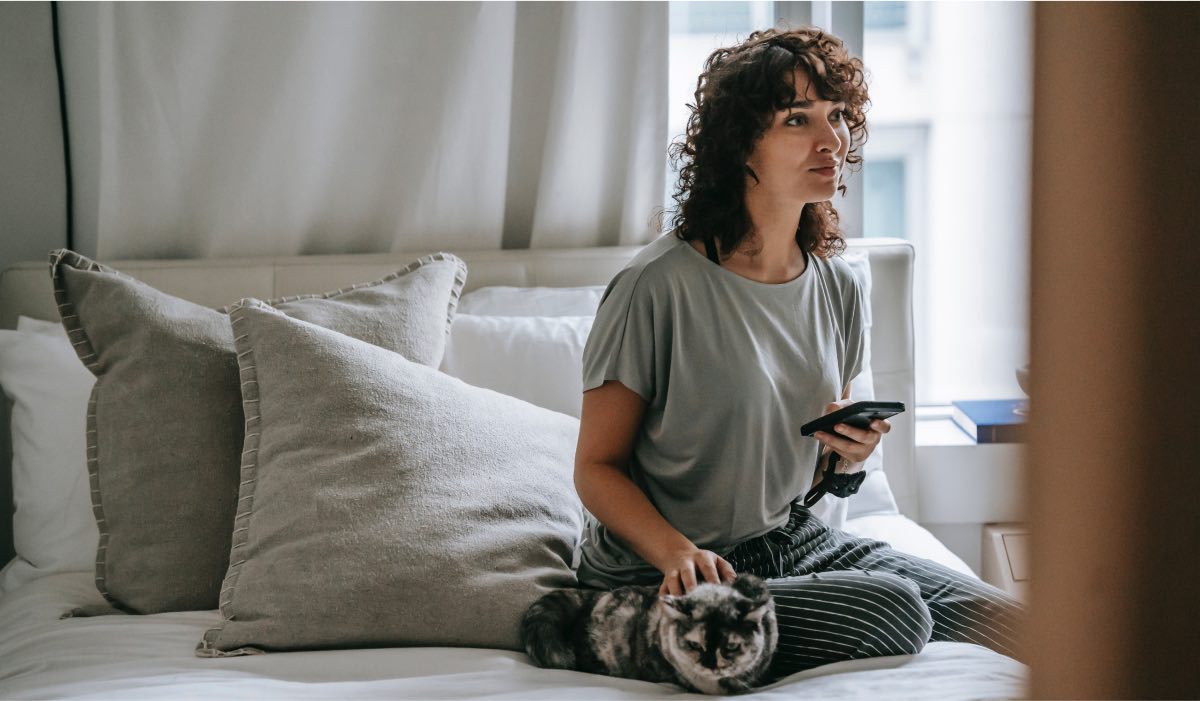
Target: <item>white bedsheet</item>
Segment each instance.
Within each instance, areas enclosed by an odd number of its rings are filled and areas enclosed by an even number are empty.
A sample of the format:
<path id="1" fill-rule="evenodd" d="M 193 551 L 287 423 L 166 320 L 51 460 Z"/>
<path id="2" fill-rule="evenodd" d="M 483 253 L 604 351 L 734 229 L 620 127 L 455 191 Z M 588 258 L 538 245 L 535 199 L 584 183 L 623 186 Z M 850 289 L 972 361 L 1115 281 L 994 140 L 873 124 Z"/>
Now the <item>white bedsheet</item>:
<path id="1" fill-rule="evenodd" d="M 76 606 L 103 603 L 88 572 L 55 574 L 36 580 L 0 598 L 0 698 L 219 698 L 356 699 L 393 698 L 448 699 L 467 698 L 562 699 L 702 698 L 675 687 L 572 672 L 542 670 L 532 666 L 524 655 L 502 651 L 460 648 L 408 648 L 282 653 L 236 658 L 210 659 L 194 657 L 193 649 L 204 631 L 219 619 L 216 611 L 137 616 L 108 616 L 59 620 L 60 614 Z M 837 663 L 794 675 L 745 698 L 995 699 L 1024 697 L 1027 668 L 1014 660 L 972 644 L 933 642 L 921 654 Z M 898 515 L 849 524 L 848 530 L 886 539 L 898 546 L 929 558 L 945 548 L 916 524 Z"/>

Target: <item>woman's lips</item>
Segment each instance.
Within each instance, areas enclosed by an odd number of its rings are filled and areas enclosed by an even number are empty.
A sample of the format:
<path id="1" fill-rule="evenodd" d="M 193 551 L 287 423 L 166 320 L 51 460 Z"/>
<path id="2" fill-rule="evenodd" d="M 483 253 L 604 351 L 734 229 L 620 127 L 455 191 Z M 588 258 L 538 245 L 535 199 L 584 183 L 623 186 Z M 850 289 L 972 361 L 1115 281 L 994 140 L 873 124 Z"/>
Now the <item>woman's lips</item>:
<path id="1" fill-rule="evenodd" d="M 836 175 L 836 167 L 824 167 L 822 168 L 815 168 L 809 170 L 825 177 L 832 177 Z"/>

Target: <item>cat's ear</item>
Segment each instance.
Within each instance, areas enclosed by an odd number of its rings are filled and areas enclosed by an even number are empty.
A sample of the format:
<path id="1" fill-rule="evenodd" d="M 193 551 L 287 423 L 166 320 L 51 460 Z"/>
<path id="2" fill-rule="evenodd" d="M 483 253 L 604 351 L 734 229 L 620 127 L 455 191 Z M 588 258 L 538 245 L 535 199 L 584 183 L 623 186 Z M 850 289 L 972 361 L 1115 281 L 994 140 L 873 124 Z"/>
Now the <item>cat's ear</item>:
<path id="1" fill-rule="evenodd" d="M 691 602 L 683 597 L 668 595 L 659 595 L 659 601 L 664 611 L 670 618 L 678 620 L 688 618 L 691 611 Z"/>
<path id="2" fill-rule="evenodd" d="M 740 617 L 744 620 L 755 623 L 759 623 L 771 607 L 771 600 L 755 602 L 749 599 L 741 598 L 736 603 L 736 608 Z"/>
<path id="3" fill-rule="evenodd" d="M 752 574 L 742 573 L 731 584 L 732 588 L 748 600 L 755 607 L 763 605 L 770 600 L 770 592 L 764 580 Z"/>
<path id="4" fill-rule="evenodd" d="M 763 618 L 770 609 L 769 603 L 764 603 L 750 610 L 744 614 L 743 619 L 757 624 L 761 622 Z"/>

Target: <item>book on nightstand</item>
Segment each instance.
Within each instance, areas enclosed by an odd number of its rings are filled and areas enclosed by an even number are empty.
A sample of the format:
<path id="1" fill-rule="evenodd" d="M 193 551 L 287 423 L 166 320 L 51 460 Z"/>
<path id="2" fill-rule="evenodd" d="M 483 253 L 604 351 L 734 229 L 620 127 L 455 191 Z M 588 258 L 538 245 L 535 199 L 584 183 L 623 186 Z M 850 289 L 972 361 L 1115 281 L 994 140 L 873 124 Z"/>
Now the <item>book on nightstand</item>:
<path id="1" fill-rule="evenodd" d="M 968 435 L 978 443 L 1015 443 L 1024 442 L 1026 438 L 1026 417 L 1016 410 L 1028 407 L 1027 400 L 976 400 L 974 401 L 954 401 L 952 417 L 955 423 Z"/>

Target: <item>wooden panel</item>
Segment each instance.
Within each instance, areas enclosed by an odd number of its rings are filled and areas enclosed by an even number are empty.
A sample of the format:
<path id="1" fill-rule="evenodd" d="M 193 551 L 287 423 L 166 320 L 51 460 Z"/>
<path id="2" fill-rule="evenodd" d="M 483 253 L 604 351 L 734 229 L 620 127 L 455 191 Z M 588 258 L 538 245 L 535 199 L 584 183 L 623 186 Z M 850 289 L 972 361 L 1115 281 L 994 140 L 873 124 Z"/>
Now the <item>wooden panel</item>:
<path id="1" fill-rule="evenodd" d="M 1196 623 L 1200 618 L 1200 523 L 1194 506 L 1200 483 L 1194 440 L 1200 416 L 1194 393 L 1200 386 L 1200 274 L 1196 235 L 1200 108 L 1194 77 L 1200 74 L 1200 6 L 1194 3 L 1038 3 L 1035 8 L 1035 67 L 1032 246 L 1030 503 L 1033 517 L 1030 655 L 1035 698 L 1194 698 L 1200 695 L 1200 665 L 1196 665 Z"/>

